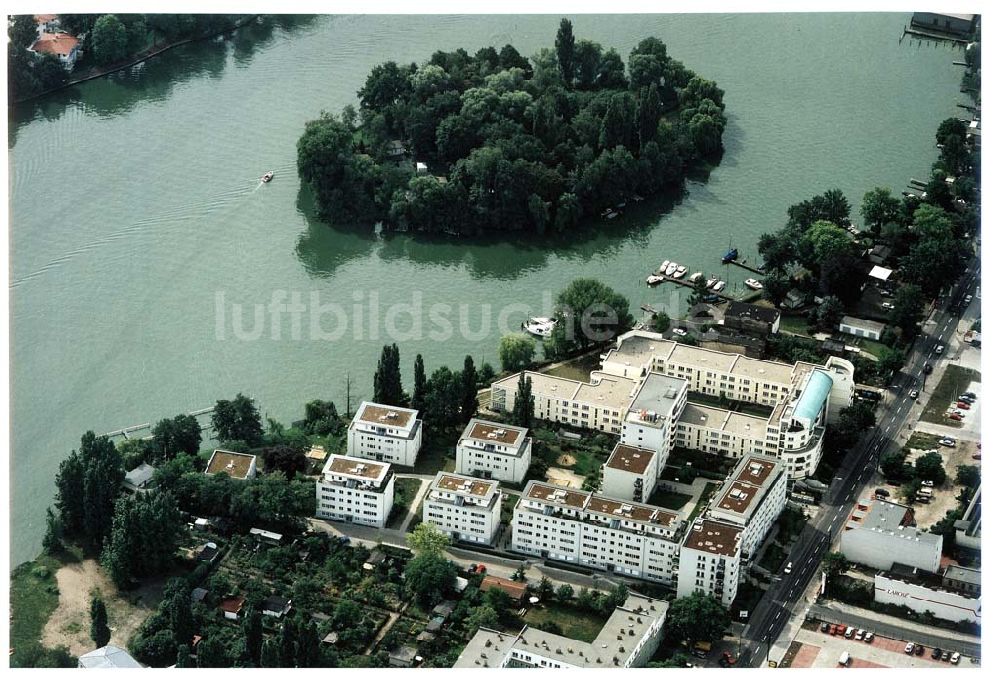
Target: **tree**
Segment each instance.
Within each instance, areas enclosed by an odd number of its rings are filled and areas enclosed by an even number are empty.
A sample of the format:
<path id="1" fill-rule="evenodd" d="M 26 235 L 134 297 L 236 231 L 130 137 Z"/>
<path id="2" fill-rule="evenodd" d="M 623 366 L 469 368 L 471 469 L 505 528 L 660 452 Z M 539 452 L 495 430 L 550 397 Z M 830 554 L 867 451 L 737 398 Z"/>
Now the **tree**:
<path id="1" fill-rule="evenodd" d="M 417 354 L 414 364 L 414 374 L 413 393 L 411 399 L 411 407 L 419 412 L 423 412 L 425 408 L 427 395 L 427 382 L 422 355 Z"/>
<path id="2" fill-rule="evenodd" d="M 473 608 L 466 619 L 466 629 L 469 634 L 473 634 L 477 631 L 482 628 L 496 629 L 499 622 L 499 617 L 496 611 L 486 603 Z"/>
<path id="3" fill-rule="evenodd" d="M 89 43 L 95 62 L 99 65 L 107 65 L 124 59 L 128 53 L 128 44 L 129 40 L 126 28 L 115 14 L 107 14 L 97 19 L 90 36 Z"/>
<path id="4" fill-rule="evenodd" d="M 571 585 L 563 583 L 555 590 L 555 600 L 561 604 L 568 604 L 572 599 L 575 594 Z"/>
<path id="5" fill-rule="evenodd" d="M 397 345 L 393 344 L 384 346 L 374 376 L 374 393 L 373 400 L 377 403 L 392 406 L 403 406 L 405 402 L 405 395 L 402 387 L 399 360 L 399 351 Z"/>
<path id="6" fill-rule="evenodd" d="M 172 495 L 157 490 L 151 493 L 120 496 L 115 504 L 110 534 L 101 555 L 101 563 L 117 586 L 121 588 L 128 587 L 134 579 L 158 574 L 169 568 L 178 545 L 183 523 Z"/>
<path id="7" fill-rule="evenodd" d="M 824 569 L 831 578 L 846 573 L 850 566 L 849 562 L 844 554 L 840 552 L 828 552 L 822 560 Z"/>
<path id="8" fill-rule="evenodd" d="M 18 48 L 25 49 L 30 47 L 37 40 L 36 24 L 33 15 L 14 15 L 9 17 L 8 26 L 8 34 L 10 43 Z"/>
<path id="9" fill-rule="evenodd" d="M 512 411 L 515 424 L 521 427 L 530 427 L 534 414 L 534 395 L 532 394 L 531 379 L 523 370 L 519 377 L 517 390 L 514 401 Z"/>
<path id="10" fill-rule="evenodd" d="M 981 471 L 979 466 L 975 465 L 958 465 L 956 472 L 956 482 L 961 485 L 966 487 L 975 488 L 980 485 L 981 477 Z"/>
<path id="11" fill-rule="evenodd" d="M 480 386 L 488 386 L 496 379 L 496 372 L 490 363 L 483 363 L 478 370 L 477 379 Z"/>
<path id="12" fill-rule="evenodd" d="M 844 306 L 840 299 L 831 295 L 826 298 L 816 309 L 815 318 L 817 325 L 826 330 L 836 330 L 845 312 Z"/>
<path id="13" fill-rule="evenodd" d="M 893 302 L 895 308 L 890 313 L 890 321 L 901 329 L 903 338 L 907 340 L 913 339 L 919 331 L 919 325 L 924 315 L 924 304 L 923 293 L 919 287 L 909 283 L 901 285 L 897 290 Z"/>
<path id="14" fill-rule="evenodd" d="M 466 355 L 462 372 L 460 385 L 461 389 L 460 398 L 460 408 L 461 416 L 464 420 L 468 420 L 474 417 L 478 409 L 477 372 L 473 358 L 469 355 Z"/>
<path id="15" fill-rule="evenodd" d="M 52 507 L 46 508 L 46 530 L 43 539 L 43 548 L 45 552 L 51 555 L 58 553 L 63 549 L 62 537 L 63 533 L 62 524 L 59 518 L 53 511 Z"/>
<path id="16" fill-rule="evenodd" d="M 715 642 L 723 637 L 729 626 L 729 619 L 727 611 L 716 599 L 702 592 L 697 592 L 689 596 L 678 598 L 674 601 L 667 614 L 666 626 L 669 635 L 676 639 L 687 641 L 689 645 L 695 641 L 704 641 Z"/>
<path id="17" fill-rule="evenodd" d="M 565 320 L 565 326 L 561 328 L 557 325 L 553 332 L 553 337 L 561 330 L 564 336 L 560 339 L 572 346 L 586 348 L 597 342 L 602 342 L 622 333 L 632 326 L 634 320 L 630 313 L 627 299 L 603 283 L 594 279 L 576 279 L 557 296 L 557 317 Z"/>
<path id="18" fill-rule="evenodd" d="M 232 660 L 227 647 L 220 638 L 220 634 L 211 634 L 204 637 L 199 644 L 197 653 L 198 668 L 227 668 L 231 666 Z"/>
<path id="19" fill-rule="evenodd" d="M 444 550 L 450 543 L 450 539 L 433 524 L 421 522 L 411 532 L 406 535 L 407 546 L 417 555 L 423 555 L 440 556 Z"/>
<path id="20" fill-rule="evenodd" d="M 278 655 L 279 667 L 284 668 L 291 668 L 295 667 L 296 657 L 296 640 L 297 628 L 292 619 L 286 618 L 281 626 L 280 631 L 278 647 Z"/>
<path id="21" fill-rule="evenodd" d="M 305 415 L 303 429 L 307 434 L 316 435 L 328 435 L 338 433 L 343 427 L 343 423 L 340 419 L 336 405 L 333 401 L 314 400 L 305 404 Z"/>
<path id="22" fill-rule="evenodd" d="M 191 589 L 185 586 L 178 589 L 170 599 L 168 607 L 170 626 L 176 645 L 187 645 L 191 644 L 196 631 L 191 602 Z"/>
<path id="23" fill-rule="evenodd" d="M 912 473 L 910 466 L 906 462 L 906 453 L 900 450 L 885 454 L 881 460 L 881 469 L 883 474 L 888 480 L 903 481 L 909 479 Z"/>
<path id="24" fill-rule="evenodd" d="M 284 475 L 286 479 L 290 480 L 294 478 L 296 474 L 305 471 L 307 461 L 302 447 L 282 444 L 264 448 L 261 453 L 267 472 L 279 472 Z"/>
<path id="25" fill-rule="evenodd" d="M 163 419 L 154 426 L 149 448 L 155 460 L 164 461 L 169 459 L 180 453 L 194 455 L 198 453 L 202 441 L 201 427 L 196 418 L 190 415 L 180 414 L 171 419 Z"/>
<path id="26" fill-rule="evenodd" d="M 457 572 L 455 565 L 441 555 L 430 552 L 419 552 L 407 564 L 404 570 L 407 587 L 424 607 L 435 605 L 442 600 L 444 596 L 453 585 Z"/>
<path id="27" fill-rule="evenodd" d="M 78 534 L 88 544 L 99 549 L 110 530 L 115 501 L 125 475 L 120 454 L 112 442 L 105 436 L 98 437 L 91 431 L 82 436 L 79 452 L 73 451 L 68 458 L 61 463 L 56 478 L 57 493 L 56 506 L 59 511 L 59 518 L 68 535 Z"/>
<path id="28" fill-rule="evenodd" d="M 860 401 L 856 401 L 847 407 L 841 409 L 839 413 L 840 418 L 838 426 L 844 429 L 859 435 L 874 426 L 876 422 L 876 416 L 873 405 Z"/>
<path id="29" fill-rule="evenodd" d="M 865 224 L 874 236 L 880 236 L 883 227 L 890 223 L 899 223 L 903 217 L 903 205 L 901 200 L 893 196 L 891 190 L 886 187 L 877 187 L 865 193 L 862 200 L 861 211 Z"/>
<path id="30" fill-rule="evenodd" d="M 501 337 L 498 353 L 503 371 L 510 372 L 523 370 L 531 364 L 536 348 L 535 341 L 530 337 L 522 333 L 508 333 Z"/>
<path id="31" fill-rule="evenodd" d="M 211 420 L 212 427 L 216 434 L 217 439 L 223 442 L 244 442 L 251 447 L 259 444 L 263 435 L 263 428 L 258 410 L 253 400 L 239 393 L 233 400 L 221 400 L 217 401 Z"/>
<path id="32" fill-rule="evenodd" d="M 920 456 L 915 463 L 914 468 L 917 478 L 922 481 L 925 480 L 931 481 L 935 484 L 940 484 L 946 480 L 946 474 L 942 462 L 942 458 L 940 454 L 935 452 L 929 452 Z"/>
<path id="33" fill-rule="evenodd" d="M 575 57 L 575 41 L 572 24 L 570 20 L 563 18 L 560 23 L 555 42 L 556 53 L 563 81 L 568 87 L 572 87 L 576 70 Z"/>
<path id="34" fill-rule="evenodd" d="M 191 660 L 190 656 L 191 654 L 189 644 L 182 644 L 177 646 L 177 654 L 175 662 L 175 668 L 186 668 L 190 667 Z"/>
<path id="35" fill-rule="evenodd" d="M 90 609 L 90 615 L 91 623 L 90 632 L 91 638 L 97 648 L 101 648 L 107 645 L 110 641 L 111 633 L 108 623 L 107 613 L 104 601 L 99 597 L 94 596 L 91 600 Z"/>
<path id="36" fill-rule="evenodd" d="M 298 668 L 312 668 L 318 666 L 320 653 L 319 646 L 319 639 L 315 623 L 300 612 L 297 622 L 298 631 L 297 635 L 298 641 L 296 659 Z"/>
<path id="37" fill-rule="evenodd" d="M 446 365 L 435 370 L 427 384 L 427 394 L 424 415 L 424 420 L 429 426 L 440 429 L 457 424 L 461 416 L 461 375 L 453 372 Z"/>

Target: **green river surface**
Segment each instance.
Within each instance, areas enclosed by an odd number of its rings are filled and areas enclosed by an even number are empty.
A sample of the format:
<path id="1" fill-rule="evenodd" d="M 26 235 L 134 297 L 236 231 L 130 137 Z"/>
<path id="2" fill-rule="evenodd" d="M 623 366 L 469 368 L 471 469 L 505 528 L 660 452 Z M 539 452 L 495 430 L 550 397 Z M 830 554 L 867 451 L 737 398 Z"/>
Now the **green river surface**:
<path id="1" fill-rule="evenodd" d="M 205 407 L 242 391 L 257 398 L 264 414 L 288 422 L 301 417 L 304 402 L 321 397 L 344 403 L 346 377 L 351 375 L 353 403 L 371 394 L 371 377 L 382 344 L 392 340 L 384 325 L 368 323 L 374 297 L 383 318 L 391 305 L 420 299 L 422 332 L 400 342 L 405 382 L 416 353 L 422 353 L 429 372 L 443 363 L 458 369 L 465 354 L 496 363 L 500 305 L 517 302 L 509 323 L 543 312 L 547 301 L 575 276 L 599 277 L 638 305 L 667 301 L 674 287 L 646 288 L 644 276 L 664 259 L 680 261 L 695 271 L 725 274 L 733 291 L 749 274 L 738 269 L 723 273 L 718 260 L 730 243 L 751 254 L 758 235 L 782 226 L 788 205 L 836 186 L 857 206 L 865 190 L 881 184 L 901 192 L 910 177 L 925 177 L 936 155 L 933 132 L 942 119 L 959 113 L 960 49 L 899 38 L 908 15 L 896 14 L 573 16 L 575 35 L 627 53 L 644 36 L 660 37 L 671 55 L 726 90 L 725 157 L 705 182 L 690 182 L 684 198 L 674 206 L 647 201 L 588 234 L 551 242 L 508 243 L 434 240 L 406 235 L 378 238 L 369 224 L 336 229 L 316 221 L 295 172 L 296 142 L 307 120 L 352 103 L 370 68 L 385 60 L 424 62 L 434 50 L 512 44 L 526 55 L 553 44 L 558 16 L 333 16 L 284 18 L 279 25 L 246 27 L 229 39 L 185 45 L 121 73 L 88 82 L 12 110 L 9 142 L 11 165 L 12 566 L 37 554 L 58 464 L 88 428 L 101 433 Z M 343 304 L 350 321 L 340 340 L 313 338 L 307 313 L 297 340 L 287 315 L 272 336 L 269 318 L 259 339 L 238 339 L 232 329 L 232 304 L 240 304 L 250 329 L 254 304 L 268 304 L 276 290 Z M 465 304 L 470 332 L 445 336 L 430 315 L 435 304 L 452 306 L 445 315 L 456 330 Z M 257 179 L 268 168 L 277 171 L 273 183 L 261 186 Z M 216 301 L 222 296 L 227 310 L 220 334 Z M 327 313 L 322 324 L 331 331 L 338 319 Z M 482 305 L 491 306 L 484 329 Z"/>

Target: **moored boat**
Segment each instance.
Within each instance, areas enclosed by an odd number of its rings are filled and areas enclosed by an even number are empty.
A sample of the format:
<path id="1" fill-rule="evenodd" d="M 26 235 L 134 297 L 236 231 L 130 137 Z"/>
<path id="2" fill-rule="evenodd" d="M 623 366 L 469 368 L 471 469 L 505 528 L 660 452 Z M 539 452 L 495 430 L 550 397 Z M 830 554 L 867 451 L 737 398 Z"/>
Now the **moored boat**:
<path id="1" fill-rule="evenodd" d="M 713 275 L 706 281 L 706 283 L 707 287 L 712 288 L 719 280 L 717 276 Z"/>
<path id="2" fill-rule="evenodd" d="M 677 263 L 670 262 L 666 268 L 663 272 L 665 276 L 672 276 L 677 269 L 678 266 Z"/>
<path id="3" fill-rule="evenodd" d="M 648 276 L 646 281 L 648 285 L 656 285 L 663 282 L 667 278 L 662 275 L 656 274 Z"/>
<path id="4" fill-rule="evenodd" d="M 746 286 L 754 290 L 760 290 L 763 288 L 763 284 L 757 280 L 752 278 L 748 278 L 745 282 Z"/>
<path id="5" fill-rule="evenodd" d="M 678 265 L 673 275 L 674 279 L 680 279 L 684 277 L 688 270 L 686 266 L 682 265 Z"/>
<path id="6" fill-rule="evenodd" d="M 695 272 L 689 277 L 689 281 L 692 283 L 696 283 L 703 278 L 703 273 L 701 272 Z"/>
<path id="7" fill-rule="evenodd" d="M 669 260 L 664 260 L 658 270 L 660 274 L 663 274 L 671 263 Z"/>
<path id="8" fill-rule="evenodd" d="M 726 282 L 722 280 L 719 280 L 712 288 L 713 290 L 717 292 L 721 292 L 725 287 L 726 286 Z"/>
<path id="9" fill-rule="evenodd" d="M 737 248 L 731 248 L 722 258 L 722 263 L 728 263 L 734 261 L 739 257 L 739 253 Z"/>
<path id="10" fill-rule="evenodd" d="M 533 317 L 522 323 L 522 329 L 528 333 L 535 336 L 545 338 L 550 337 L 553 330 L 556 324 L 556 319 L 552 318 L 537 317 Z"/>

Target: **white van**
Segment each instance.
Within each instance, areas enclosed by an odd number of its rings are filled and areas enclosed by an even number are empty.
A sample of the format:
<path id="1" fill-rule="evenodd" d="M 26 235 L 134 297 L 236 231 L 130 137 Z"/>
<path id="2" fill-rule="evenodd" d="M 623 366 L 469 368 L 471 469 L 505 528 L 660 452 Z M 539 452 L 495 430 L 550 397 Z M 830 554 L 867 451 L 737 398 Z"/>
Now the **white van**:
<path id="1" fill-rule="evenodd" d="M 845 632 L 844 637 L 847 639 L 852 639 L 854 635 L 855 629 L 854 627 L 848 627 Z"/>
<path id="2" fill-rule="evenodd" d="M 846 651 L 841 654 L 841 655 L 837 663 L 841 666 L 849 666 L 851 659 L 850 654 Z"/>

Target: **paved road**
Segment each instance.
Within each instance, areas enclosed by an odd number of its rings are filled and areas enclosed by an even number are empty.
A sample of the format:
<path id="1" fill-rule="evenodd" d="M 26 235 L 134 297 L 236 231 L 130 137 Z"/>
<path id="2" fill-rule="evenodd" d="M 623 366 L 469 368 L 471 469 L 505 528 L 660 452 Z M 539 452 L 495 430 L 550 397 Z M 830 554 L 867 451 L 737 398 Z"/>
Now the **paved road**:
<path id="1" fill-rule="evenodd" d="M 962 314 L 953 314 L 947 310 L 951 303 L 969 293 L 975 297 L 980 271 L 980 262 L 976 259 L 970 263 L 969 270 L 954 288 L 951 298 L 932 314 L 917 340 L 906 364 L 897 375 L 892 389 L 888 390 L 875 427 L 845 456 L 820 508 L 790 550 L 789 558 L 793 566 L 792 573 L 773 583 L 752 614 L 742 638 L 750 642 L 738 662 L 740 667 L 759 667 L 766 662 L 769 648 L 789 619 L 793 606 L 803 596 L 805 588 L 815 573 L 834 535 L 840 531 L 857 499 L 857 495 L 877 468 L 881 455 L 905 443 L 910 431 L 907 425 L 916 404 L 909 396 L 910 389 L 923 390 L 924 377 L 921 371 L 925 362 L 935 360 L 934 347 L 953 335 Z"/>
<path id="2" fill-rule="evenodd" d="M 931 635 L 922 630 L 913 629 L 904 625 L 904 620 L 898 625 L 890 623 L 882 619 L 869 618 L 853 612 L 847 613 L 819 605 L 813 605 L 810 609 L 810 614 L 823 621 L 834 623 L 840 623 L 869 630 L 880 636 L 922 644 L 930 650 L 936 647 L 950 651 L 956 651 L 965 656 L 973 658 L 981 658 L 981 645 L 948 636 L 947 632 L 943 628 L 941 635 Z"/>

